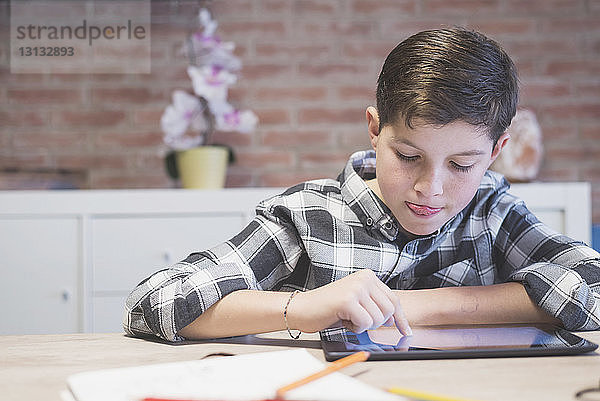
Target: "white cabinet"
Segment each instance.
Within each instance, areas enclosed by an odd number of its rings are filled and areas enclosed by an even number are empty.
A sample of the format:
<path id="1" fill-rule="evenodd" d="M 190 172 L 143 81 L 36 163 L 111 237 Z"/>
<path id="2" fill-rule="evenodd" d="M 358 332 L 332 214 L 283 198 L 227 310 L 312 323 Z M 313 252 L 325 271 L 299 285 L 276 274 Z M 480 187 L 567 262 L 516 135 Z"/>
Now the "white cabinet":
<path id="1" fill-rule="evenodd" d="M 79 293 L 80 255 L 79 251 L 80 221 L 74 217 L 55 217 L 41 216 L 36 218 L 20 217 L 0 219 L 0 242 L 1 268 L 0 303 L 2 311 L 0 317 L 0 334 L 19 334 L 64 333 L 81 331 L 79 318 Z"/>
<path id="2" fill-rule="evenodd" d="M 120 331 L 124 299 L 137 283 L 157 270 L 184 258 L 191 252 L 205 250 L 237 234 L 254 215 L 254 207 L 261 200 L 282 191 L 278 188 L 251 188 L 214 191 L 184 190 L 45 191 L 0 191 L 0 313 L 0 334 L 87 332 Z M 514 185 L 511 191 L 525 200 L 528 205 L 546 224 L 572 237 L 589 243 L 591 234 L 590 187 L 585 183 L 539 183 Z"/>
<path id="3" fill-rule="evenodd" d="M 185 190 L 59 191 L 0 191 L 0 301 L 3 309 L 0 318 L 0 334 L 20 334 L 121 331 L 121 319 L 125 298 L 137 283 L 157 270 L 186 257 L 190 252 L 205 250 L 236 235 L 253 218 L 255 205 L 261 200 L 280 192 L 278 188 L 232 189 L 216 191 Z"/>

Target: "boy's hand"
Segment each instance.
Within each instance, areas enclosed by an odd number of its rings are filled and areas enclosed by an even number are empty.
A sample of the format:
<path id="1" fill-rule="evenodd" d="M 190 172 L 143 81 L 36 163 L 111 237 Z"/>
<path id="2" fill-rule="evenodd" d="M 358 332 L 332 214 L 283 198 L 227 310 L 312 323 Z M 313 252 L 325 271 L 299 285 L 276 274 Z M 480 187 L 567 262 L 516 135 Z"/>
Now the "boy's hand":
<path id="1" fill-rule="evenodd" d="M 410 336 L 412 332 L 401 306 L 399 299 L 390 288 L 380 281 L 371 269 L 363 269 L 344 278 L 316 289 L 297 294 L 291 302 L 288 308 L 288 320 L 292 328 L 307 332 L 316 332 L 340 323 L 351 331 L 358 333 L 385 325 L 395 324 L 401 333 Z"/>

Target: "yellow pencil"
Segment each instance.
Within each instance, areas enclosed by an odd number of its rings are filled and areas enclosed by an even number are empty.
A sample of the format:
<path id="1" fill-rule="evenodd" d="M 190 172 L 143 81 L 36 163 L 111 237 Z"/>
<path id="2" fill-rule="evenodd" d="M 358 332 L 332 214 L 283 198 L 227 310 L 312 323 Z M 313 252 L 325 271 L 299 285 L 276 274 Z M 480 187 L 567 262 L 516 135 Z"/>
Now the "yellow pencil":
<path id="1" fill-rule="evenodd" d="M 423 401 L 475 401 L 461 398 L 457 398 L 434 394 L 402 388 L 397 387 L 393 387 L 388 389 L 389 392 L 407 397 L 413 399 Z"/>
<path id="2" fill-rule="evenodd" d="M 359 351 L 329 364 L 322 370 L 297 381 L 280 388 L 276 391 L 276 399 L 282 399 L 286 392 L 303 385 L 348 366 L 354 363 L 366 361 L 370 355 L 370 353 L 365 351 Z"/>

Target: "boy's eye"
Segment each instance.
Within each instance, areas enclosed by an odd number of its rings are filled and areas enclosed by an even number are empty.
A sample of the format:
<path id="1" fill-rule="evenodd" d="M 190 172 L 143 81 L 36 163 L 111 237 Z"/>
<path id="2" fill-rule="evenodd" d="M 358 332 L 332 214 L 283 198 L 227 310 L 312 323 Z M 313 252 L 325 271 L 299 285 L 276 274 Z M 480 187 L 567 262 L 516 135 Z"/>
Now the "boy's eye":
<path id="1" fill-rule="evenodd" d="M 408 156 L 403 154 L 399 152 L 396 152 L 399 159 L 400 159 L 407 162 L 413 162 L 418 160 L 419 156 Z"/>
<path id="2" fill-rule="evenodd" d="M 469 165 L 467 166 L 461 165 L 455 162 L 451 161 L 450 163 L 455 170 L 462 172 L 467 172 L 471 170 L 474 166 L 475 165 Z"/>

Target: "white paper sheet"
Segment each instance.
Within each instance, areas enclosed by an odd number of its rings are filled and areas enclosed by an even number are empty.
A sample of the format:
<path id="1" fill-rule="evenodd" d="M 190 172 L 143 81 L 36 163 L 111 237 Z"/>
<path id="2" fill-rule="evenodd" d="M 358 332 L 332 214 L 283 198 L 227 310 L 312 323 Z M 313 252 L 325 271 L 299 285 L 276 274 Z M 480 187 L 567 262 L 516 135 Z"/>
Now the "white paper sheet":
<path id="1" fill-rule="evenodd" d="M 200 360 L 78 373 L 68 378 L 68 385 L 76 401 L 138 401 L 146 397 L 182 398 L 204 400 L 261 400 L 275 397 L 275 393 L 278 388 L 297 380 L 322 369 L 325 365 L 304 349 L 291 350 L 223 357 Z M 296 400 L 374 400 L 397 400 L 404 399 L 337 372 L 286 393 L 286 398 Z"/>

